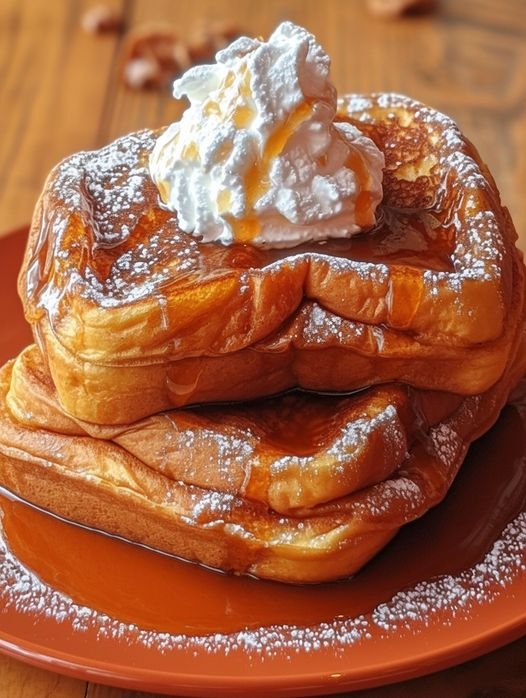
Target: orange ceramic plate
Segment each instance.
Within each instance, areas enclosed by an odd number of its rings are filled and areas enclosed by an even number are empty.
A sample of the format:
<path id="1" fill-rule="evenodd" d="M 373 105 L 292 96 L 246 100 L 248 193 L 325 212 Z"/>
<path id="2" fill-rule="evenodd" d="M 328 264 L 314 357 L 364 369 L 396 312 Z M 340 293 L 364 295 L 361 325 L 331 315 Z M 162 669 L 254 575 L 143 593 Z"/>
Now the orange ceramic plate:
<path id="1" fill-rule="evenodd" d="M 526 407 L 509 405 L 492 431 L 474 446 L 447 499 L 424 518 L 408 527 L 353 580 L 315 587 L 294 587 L 226 576 L 63 522 L 0 493 L 0 650 L 37 665 L 78 677 L 138 689 L 198 696 L 273 695 L 312 695 L 373 686 L 417 676 L 478 656 L 526 633 L 526 480 L 523 473 L 526 454 Z M 31 339 L 16 296 L 15 283 L 26 231 L 0 239 L 0 296 L 2 300 L 1 361 L 13 355 Z"/>

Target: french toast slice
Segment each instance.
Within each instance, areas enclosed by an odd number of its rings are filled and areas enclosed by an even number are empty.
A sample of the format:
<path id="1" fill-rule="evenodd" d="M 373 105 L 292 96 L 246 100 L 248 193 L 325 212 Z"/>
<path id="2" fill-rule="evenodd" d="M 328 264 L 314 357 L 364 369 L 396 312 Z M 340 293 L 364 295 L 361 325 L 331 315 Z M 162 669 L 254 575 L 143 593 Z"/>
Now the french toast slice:
<path id="1" fill-rule="evenodd" d="M 17 495 L 64 518 L 191 560 L 227 571 L 251 574 L 284 582 L 307 583 L 331 580 L 354 573 L 398 532 L 401 526 L 419 517 L 444 497 L 464 458 L 468 445 L 494 423 L 512 388 L 524 372 L 526 355 L 522 343 L 504 375 L 484 394 L 469 397 L 428 395 L 426 413 L 432 426 L 423 425 L 396 466 L 381 473 L 369 471 L 370 477 L 347 494 L 329 488 L 324 501 L 280 512 L 258 496 L 265 489 L 257 486 L 250 491 L 215 480 L 197 485 L 185 472 L 172 471 L 171 452 L 166 450 L 166 463 L 160 461 L 159 437 L 160 421 L 139 423 L 124 430 L 103 426 L 97 436 L 88 436 L 80 425 L 62 412 L 38 350 L 31 348 L 16 362 L 10 362 L 0 370 L 0 483 Z M 164 434 L 172 434 L 174 426 L 187 431 L 189 422 L 202 438 L 194 450 L 194 473 L 200 464 L 206 480 L 210 458 L 215 468 L 235 473 L 239 444 L 225 439 L 224 427 L 237 416 L 237 437 L 249 445 L 253 436 L 245 406 L 238 406 L 222 420 L 209 414 L 208 427 L 203 426 L 203 414 L 190 409 L 163 416 L 174 424 L 164 426 Z M 334 439 L 334 424 L 351 428 L 361 414 L 369 414 L 369 427 L 373 425 L 379 388 L 354 397 L 362 406 L 356 411 L 346 409 L 345 399 L 333 396 L 325 398 L 331 406 L 318 413 L 320 434 L 328 434 L 335 449 L 343 446 Z M 301 424 L 312 416 L 312 396 L 295 396 L 294 413 Z M 261 429 L 258 446 L 259 453 L 275 457 L 276 444 L 273 430 Z M 317 460 L 326 453 L 327 440 L 304 466 L 303 481 L 316 476 Z M 399 386 L 384 386 L 391 406 L 400 399 Z M 294 491 L 298 483 L 293 469 L 284 475 Z M 374 439 L 364 438 L 365 447 L 375 451 Z M 393 409 L 392 425 L 404 411 Z M 284 415 L 276 406 L 270 410 L 277 417 Z M 126 439 L 137 428 L 139 439 Z M 318 478 L 317 487 L 330 481 Z M 153 422 L 157 431 L 147 433 Z M 245 451 L 245 464 L 251 461 Z M 27 389 L 32 388 L 29 404 Z"/>
<path id="2" fill-rule="evenodd" d="M 38 348 L 32 344 L 14 361 L 6 403 L 13 420 L 31 429 L 38 428 L 74 436 L 87 436 L 113 442 L 151 468 L 174 480 L 258 501 L 280 513 L 289 514 L 344 496 L 388 477 L 402 464 L 415 440 L 459 407 L 463 397 L 448 393 L 416 390 L 399 384 L 382 385 L 344 397 L 290 394 L 245 405 L 226 405 L 174 410 L 151 416 L 128 425 L 108 426 L 75 420 L 61 411 L 54 386 Z M 27 395 L 31 395 L 31 411 L 27 407 Z"/>
<path id="3" fill-rule="evenodd" d="M 372 138 L 385 155 L 384 195 L 375 228 L 353 239 L 299 246 L 285 251 L 242 245 L 205 244 L 178 229 L 176 217 L 161 207 L 146 165 L 156 136 L 148 131 L 132 134 L 99 151 L 73 155 L 52 171 L 36 210 L 19 285 L 27 319 L 48 362 L 63 408 L 74 417 L 95 423 L 125 424 L 165 409 L 194 403 L 252 399 L 295 387 L 339 392 L 394 380 L 422 388 L 448 391 L 466 395 L 481 393 L 500 380 L 524 320 L 523 261 L 515 246 L 516 234 L 493 181 L 477 153 L 449 118 L 411 99 L 394 94 L 347 96 L 340 101 L 339 118 L 351 121 Z"/>

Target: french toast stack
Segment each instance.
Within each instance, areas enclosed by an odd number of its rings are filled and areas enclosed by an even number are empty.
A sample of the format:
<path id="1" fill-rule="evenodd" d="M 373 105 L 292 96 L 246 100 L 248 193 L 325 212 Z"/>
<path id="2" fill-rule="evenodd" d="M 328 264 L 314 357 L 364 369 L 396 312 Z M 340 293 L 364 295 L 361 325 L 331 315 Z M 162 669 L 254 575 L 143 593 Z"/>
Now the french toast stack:
<path id="1" fill-rule="evenodd" d="M 353 574 L 401 528 L 444 498 L 472 441 L 490 428 L 524 371 L 524 269 L 513 226 L 491 176 L 450 118 L 400 95 L 378 94 L 342 98 L 338 118 L 350 121 L 373 140 L 385 155 L 384 195 L 375 229 L 350 240 L 335 240 L 283 250 L 201 242 L 178 229 L 176 217 L 161 206 L 146 164 L 157 134 L 148 131 L 132 134 L 99 151 L 75 155 L 59 165 L 50 175 L 36 210 L 18 287 L 37 342 L 1 370 L 0 431 L 0 484 L 24 498 L 63 517 L 219 569 L 288 582 L 320 582 Z"/>

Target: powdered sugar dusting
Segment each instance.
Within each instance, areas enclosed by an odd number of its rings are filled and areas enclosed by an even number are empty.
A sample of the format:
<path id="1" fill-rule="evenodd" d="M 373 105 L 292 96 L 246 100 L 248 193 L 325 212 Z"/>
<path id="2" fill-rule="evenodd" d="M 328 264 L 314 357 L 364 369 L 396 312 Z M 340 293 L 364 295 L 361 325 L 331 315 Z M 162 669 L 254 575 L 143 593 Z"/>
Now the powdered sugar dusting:
<path id="1" fill-rule="evenodd" d="M 225 301 L 225 317 L 238 313 L 238 293 L 242 293 L 247 317 L 256 318 L 264 315 L 268 295 L 259 291 L 267 284 L 288 280 L 295 292 L 281 298 L 283 306 L 273 325 L 265 328 L 267 342 L 278 334 L 286 319 L 292 325 L 305 302 L 316 301 L 340 318 L 380 328 L 377 338 L 368 348 L 375 354 L 383 329 L 403 331 L 405 337 L 426 336 L 426 345 L 444 344 L 445 340 L 464 347 L 492 340 L 503 332 L 505 309 L 511 305 L 510 288 L 503 280 L 512 274 L 513 254 L 509 242 L 512 232 L 493 183 L 453 121 L 440 113 L 401 95 L 346 96 L 339 103 L 339 116 L 359 122 L 365 135 L 375 138 L 385 150 L 386 162 L 383 215 L 389 231 L 389 212 L 401 212 L 404 231 L 418 265 L 401 264 L 423 293 L 408 326 L 396 316 L 408 293 L 396 265 L 386 264 L 379 249 L 371 257 L 355 259 L 349 254 L 328 253 L 323 245 L 294 249 L 292 254 L 277 258 L 266 251 L 230 254 L 220 245 L 202 243 L 178 229 L 176 216 L 163 209 L 145 165 L 157 135 L 149 131 L 128 135 L 99 151 L 75 155 L 57 167 L 49 179 L 40 222 L 41 229 L 27 274 L 27 297 L 46 311 L 58 340 L 73 351 L 72 337 L 103 325 L 103 319 L 86 323 L 83 313 L 130 304 L 149 298 L 158 307 L 197 282 L 208 286 L 211 294 L 227 277 L 233 289 Z M 170 324 L 161 311 L 158 327 L 152 327 L 152 352 L 166 357 L 236 351 L 254 344 L 253 329 L 233 334 L 228 324 L 214 335 L 214 346 L 195 347 L 209 316 L 197 316 L 184 346 L 175 346 L 168 336 Z M 441 262 L 426 262 L 423 239 L 452 238 Z M 362 348 L 357 323 L 354 335 L 342 336 L 337 326 L 325 327 L 333 342 L 349 348 Z M 135 356 L 124 330 L 111 330 L 122 356 Z M 315 315 L 306 333 L 311 336 L 313 349 L 322 343 L 317 337 L 318 323 Z M 486 323 L 481 323 L 479 298 L 484 297 Z M 47 244 L 51 248 L 43 265 L 37 258 Z M 79 230 L 75 217 L 83 223 Z"/>
<path id="2" fill-rule="evenodd" d="M 505 247 L 502 235 L 502 220 L 496 219 L 500 203 L 485 174 L 466 147 L 466 142 L 455 122 L 449 117 L 400 94 L 385 93 L 377 95 L 370 108 L 373 114 L 378 117 L 378 110 L 392 110 L 392 119 L 398 119 L 405 129 L 404 145 L 406 146 L 408 162 L 416 168 L 419 163 L 410 159 L 412 155 L 419 156 L 418 138 L 422 128 L 430 142 L 435 144 L 436 163 L 427 173 L 419 175 L 421 180 L 429 179 L 435 197 L 434 208 L 439 208 L 444 205 L 442 201 L 446 192 L 454 197 L 447 202 L 455 229 L 455 246 L 451 256 L 454 272 L 429 270 L 422 273 L 427 295 L 448 297 L 448 291 L 455 294 L 455 311 L 465 315 L 467 322 L 474 322 L 473 312 L 468 301 L 464 306 L 462 298 L 469 295 L 469 286 L 474 280 L 481 286 L 501 283 L 503 276 L 504 251 Z M 340 100 L 339 109 L 342 114 L 359 115 L 364 108 L 363 97 L 351 95 Z M 403 172 L 405 161 L 394 159 L 387 163 L 387 169 L 397 168 Z"/>
<path id="3" fill-rule="evenodd" d="M 65 205 L 82 212 L 87 202 L 94 222 L 94 244 L 100 247 L 112 247 L 123 242 L 137 224 L 146 203 L 145 186 L 149 179 L 147 168 L 136 165 L 144 149 L 153 146 L 153 138 L 149 131 L 141 131 L 114 142 L 98 151 L 95 158 L 91 152 L 81 152 L 69 158 L 58 166 L 56 174 L 56 185 L 61 190 Z M 88 195 L 82 202 L 82 192 Z"/>
<path id="4" fill-rule="evenodd" d="M 77 153 L 58 165 L 52 173 L 53 186 L 48 214 L 57 267 L 67 280 L 62 289 L 51 280 L 40 288 L 40 305 L 46 309 L 52 319 L 58 314 L 60 301 L 69 294 L 75 294 L 104 308 L 116 307 L 148 297 L 157 297 L 160 305 L 167 300 L 161 291 L 167 283 L 182 279 L 199 265 L 198 243 L 178 229 L 176 216 L 166 214 L 158 206 L 145 159 L 155 140 L 152 131 L 141 131 L 117 140 L 100 150 Z M 72 238 L 76 215 L 82 227 Z"/>
<path id="5" fill-rule="evenodd" d="M 401 632 L 419 634 L 438 621 L 448 623 L 469 618 L 482 605 L 490 604 L 507 592 L 508 587 L 526 572 L 526 511 L 508 525 L 481 562 L 456 575 L 446 575 L 419 583 L 409 589 L 402 590 L 367 614 L 345 619 L 330 619 L 315 626 L 303 628 L 285 624 L 253 629 L 241 629 L 236 633 L 193 636 L 145 630 L 80 605 L 41 582 L 34 573 L 14 558 L 4 541 L 0 540 L 0 597 L 4 611 L 15 609 L 20 614 L 54 619 L 57 624 L 66 624 L 79 633 L 95 629 L 100 638 L 109 638 L 117 642 L 153 648 L 163 654 L 181 651 L 205 651 L 212 654 L 249 653 L 252 660 L 258 659 L 262 662 L 277 655 L 311 652 L 326 648 L 337 651 L 380 635 L 386 637 L 395 636 Z"/>

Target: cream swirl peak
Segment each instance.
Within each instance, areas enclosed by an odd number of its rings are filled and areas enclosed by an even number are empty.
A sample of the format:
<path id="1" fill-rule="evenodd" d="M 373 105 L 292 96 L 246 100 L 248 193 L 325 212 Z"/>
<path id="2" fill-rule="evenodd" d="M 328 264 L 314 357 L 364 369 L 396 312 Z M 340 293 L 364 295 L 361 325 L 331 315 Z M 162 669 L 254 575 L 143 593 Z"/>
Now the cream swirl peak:
<path id="1" fill-rule="evenodd" d="M 193 67 L 174 83 L 174 97 L 180 98 L 186 95 L 191 102 L 180 121 L 171 125 L 158 139 L 150 160 L 150 170 L 165 205 L 177 213 L 180 227 L 208 242 L 217 241 L 227 244 L 238 242 L 275 247 L 287 247 L 334 237 L 349 237 L 374 224 L 376 208 L 382 197 L 383 156 L 374 143 L 350 123 L 334 122 L 336 111 L 336 91 L 329 79 L 330 59 L 311 34 L 290 22 L 283 22 L 266 41 L 242 37 L 216 55 L 216 64 Z"/>

